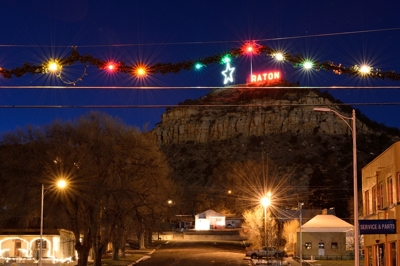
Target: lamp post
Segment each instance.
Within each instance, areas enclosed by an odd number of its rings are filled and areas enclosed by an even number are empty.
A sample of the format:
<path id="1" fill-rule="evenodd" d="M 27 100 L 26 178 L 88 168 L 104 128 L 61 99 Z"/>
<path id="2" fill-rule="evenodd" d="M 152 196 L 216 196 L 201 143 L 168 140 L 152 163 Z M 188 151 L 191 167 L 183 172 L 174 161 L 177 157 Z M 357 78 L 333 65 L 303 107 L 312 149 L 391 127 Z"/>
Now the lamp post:
<path id="1" fill-rule="evenodd" d="M 266 229 L 267 212 L 267 208 L 271 203 L 271 194 L 269 191 L 266 196 L 261 199 L 261 203 L 264 208 L 264 244 L 265 248 L 267 246 Z"/>
<path id="2" fill-rule="evenodd" d="M 42 184 L 41 191 L 41 209 L 40 226 L 40 243 L 39 260 L 39 266 L 42 266 L 42 250 L 43 232 L 43 218 L 44 200 L 44 184 Z"/>
<path id="3" fill-rule="evenodd" d="M 300 203 L 299 201 L 298 206 L 299 204 L 298 208 L 300 212 L 299 217 L 299 222 L 300 230 L 299 239 L 300 237 L 299 241 L 300 243 L 299 247 L 299 251 L 300 265 L 302 265 L 302 245 L 303 247 L 302 240 L 302 207 L 304 203 Z"/>
<path id="4" fill-rule="evenodd" d="M 41 208 L 40 227 L 40 239 L 39 258 L 39 266 L 42 266 L 42 254 L 43 248 L 42 250 L 43 238 L 43 221 L 44 203 L 44 196 L 46 191 L 45 190 L 44 184 L 42 184 L 41 189 Z M 65 180 L 59 180 L 57 183 L 57 187 L 61 188 L 65 188 L 66 186 L 67 185 Z M 48 189 L 49 189 L 53 187 L 55 185 L 52 185 L 47 188 Z"/>
<path id="5" fill-rule="evenodd" d="M 336 115 L 343 121 L 345 122 L 350 129 L 352 133 L 353 149 L 353 186 L 354 208 L 354 244 L 355 266 L 359 266 L 359 236 L 358 213 L 358 201 L 357 178 L 357 161 L 356 138 L 356 114 L 354 108 L 352 111 L 352 117 L 347 117 L 342 115 L 336 111 L 329 108 L 314 108 L 313 111 L 324 112 L 332 112 Z M 349 120 L 353 121 L 350 125 Z"/>
<path id="6" fill-rule="evenodd" d="M 168 209 L 168 217 L 169 223 L 171 223 L 171 219 L 170 214 L 171 216 L 171 210 L 170 210 L 173 204 L 173 201 L 172 200 L 168 200 L 167 203 L 169 208 Z M 169 226 L 171 226 L 170 224 Z"/>

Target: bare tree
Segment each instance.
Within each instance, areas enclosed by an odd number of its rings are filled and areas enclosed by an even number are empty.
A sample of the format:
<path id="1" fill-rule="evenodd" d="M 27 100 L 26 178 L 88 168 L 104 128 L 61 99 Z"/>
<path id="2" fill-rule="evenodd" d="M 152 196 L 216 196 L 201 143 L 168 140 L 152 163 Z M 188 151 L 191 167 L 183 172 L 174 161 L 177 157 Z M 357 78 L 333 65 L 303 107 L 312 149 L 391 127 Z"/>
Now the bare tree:
<path id="1" fill-rule="evenodd" d="M 264 208 L 261 206 L 257 206 L 253 208 L 245 211 L 244 211 L 243 215 L 244 219 L 244 223 L 242 225 L 243 230 L 241 231 L 241 235 L 246 238 L 250 242 L 250 246 L 253 248 L 259 249 L 265 246 L 268 247 L 276 247 L 279 241 L 278 236 L 278 227 L 276 221 L 268 211 L 266 216 L 264 216 Z M 266 225 L 264 230 L 264 224 Z"/>
<path id="2" fill-rule="evenodd" d="M 61 177 L 67 180 L 69 186 L 62 192 L 47 194 L 48 199 L 46 207 L 52 210 L 53 224 L 59 223 L 74 232 L 76 242 L 75 247 L 78 254 L 78 266 L 86 266 L 91 248 L 96 266 L 101 266 L 101 258 L 110 240 L 119 248 L 127 228 L 133 228 L 127 223 L 134 223 L 137 229 L 144 234 L 146 230 L 151 231 L 152 227 L 152 221 L 164 212 L 162 203 L 166 202 L 173 190 L 173 186 L 168 177 L 169 171 L 165 158 L 159 150 L 152 136 L 141 132 L 135 128 L 128 127 L 119 120 L 101 113 L 92 112 L 73 122 L 66 122 L 56 121 L 45 127 L 16 134 L 11 134 L 5 138 L 3 148 L 13 147 L 13 153 L 26 149 L 26 161 L 13 167 L 11 161 L 6 161 L 9 174 L 21 171 L 18 175 L 18 182 L 25 182 L 24 178 L 31 179 L 30 183 L 44 184 L 48 187 Z"/>
<path id="3" fill-rule="evenodd" d="M 286 244 L 285 249 L 288 250 L 293 250 L 294 252 L 294 246 L 297 241 L 297 232 L 299 229 L 299 221 L 296 219 L 285 222 L 283 225 L 283 229 L 282 236 L 286 241 Z"/>
<path id="4" fill-rule="evenodd" d="M 2 185 L 0 187 L 0 203 L 2 207 L 0 209 L 0 222 L 2 228 L 21 228 L 32 227 L 39 225 L 40 213 L 40 184 L 36 179 L 42 175 L 42 164 L 36 160 L 43 152 L 43 148 L 33 141 L 38 139 L 36 132 L 33 128 L 28 127 L 25 132 L 21 130 L 3 135 L 1 140 L 0 151 L 0 181 Z"/>
<path id="5" fill-rule="evenodd" d="M 243 230 L 241 232 L 242 236 L 246 238 L 250 242 L 250 246 L 253 248 L 261 248 L 263 245 L 262 230 L 263 232 L 263 208 L 260 206 L 244 211 L 243 215 L 244 219 L 244 223 L 242 225 Z"/>

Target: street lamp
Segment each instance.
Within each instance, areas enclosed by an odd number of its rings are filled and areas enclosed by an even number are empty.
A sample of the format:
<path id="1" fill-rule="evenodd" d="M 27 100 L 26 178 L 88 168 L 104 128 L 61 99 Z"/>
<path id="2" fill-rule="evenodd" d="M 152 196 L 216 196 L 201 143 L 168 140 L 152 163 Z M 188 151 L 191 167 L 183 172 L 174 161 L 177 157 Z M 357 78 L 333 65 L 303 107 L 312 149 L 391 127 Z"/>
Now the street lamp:
<path id="1" fill-rule="evenodd" d="M 264 244 L 265 248 L 267 246 L 266 235 L 266 228 L 267 212 L 267 208 L 271 203 L 271 194 L 269 191 L 266 196 L 265 196 L 261 199 L 261 203 L 264 208 Z"/>
<path id="2" fill-rule="evenodd" d="M 353 147 L 353 186 L 354 208 L 354 242 L 355 266 L 359 266 L 359 236 L 358 213 L 358 201 L 357 178 L 357 161 L 356 138 L 356 114 L 354 108 L 352 111 L 352 117 L 347 117 L 342 115 L 336 111 L 329 108 L 314 108 L 313 111 L 326 112 L 332 112 L 336 115 L 343 121 L 345 122 L 350 129 L 352 133 Z M 353 121 L 350 126 L 349 120 Z"/>
<path id="3" fill-rule="evenodd" d="M 300 212 L 299 217 L 300 232 L 299 237 L 300 238 L 298 242 L 300 242 L 299 249 L 300 265 L 302 265 L 302 245 L 303 247 L 302 240 L 302 207 L 304 204 L 305 203 L 298 203 L 298 208 Z"/>
<path id="4" fill-rule="evenodd" d="M 45 190 L 44 184 L 42 184 L 41 189 L 41 208 L 40 227 L 40 241 L 39 262 L 39 266 L 42 266 L 42 252 L 43 234 L 43 221 L 44 203 L 44 196 L 46 191 Z M 67 184 L 66 181 L 61 179 L 57 182 L 56 186 L 62 189 L 66 187 Z M 47 190 L 55 186 L 56 185 L 52 185 L 48 187 Z"/>

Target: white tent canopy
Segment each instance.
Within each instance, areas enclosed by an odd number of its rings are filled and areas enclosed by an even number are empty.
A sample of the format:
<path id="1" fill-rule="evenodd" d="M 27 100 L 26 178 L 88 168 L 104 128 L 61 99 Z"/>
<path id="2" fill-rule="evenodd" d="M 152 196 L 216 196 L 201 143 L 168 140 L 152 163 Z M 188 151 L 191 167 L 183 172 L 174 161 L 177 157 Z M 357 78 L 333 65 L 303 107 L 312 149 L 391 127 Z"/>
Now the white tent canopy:
<path id="1" fill-rule="evenodd" d="M 354 226 L 337 217 L 333 215 L 325 214 L 327 215 L 317 215 L 302 226 L 302 231 L 305 232 L 347 232 L 353 230 Z"/>

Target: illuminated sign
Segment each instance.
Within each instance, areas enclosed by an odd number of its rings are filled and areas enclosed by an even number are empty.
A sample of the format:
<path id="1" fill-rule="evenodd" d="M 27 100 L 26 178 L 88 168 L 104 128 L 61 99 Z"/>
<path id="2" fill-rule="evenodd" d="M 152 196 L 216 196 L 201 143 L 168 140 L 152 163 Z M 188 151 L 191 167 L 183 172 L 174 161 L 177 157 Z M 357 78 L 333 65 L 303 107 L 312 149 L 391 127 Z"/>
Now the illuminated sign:
<path id="1" fill-rule="evenodd" d="M 396 220 L 392 219 L 387 219 L 385 220 L 359 220 L 359 224 L 360 234 L 396 234 Z"/>
<path id="2" fill-rule="evenodd" d="M 259 74 L 252 74 L 250 77 L 250 83 L 264 83 L 275 82 L 281 80 L 281 72 L 277 71 L 272 71 L 270 72 L 266 72 Z"/>
<path id="3" fill-rule="evenodd" d="M 233 73 L 235 69 L 235 68 L 230 67 L 230 63 L 228 61 L 227 65 L 226 70 L 225 70 L 221 72 L 224 77 L 224 84 L 227 84 L 229 82 L 233 82 Z"/>

